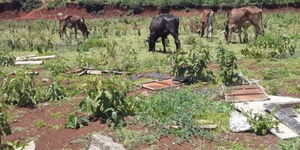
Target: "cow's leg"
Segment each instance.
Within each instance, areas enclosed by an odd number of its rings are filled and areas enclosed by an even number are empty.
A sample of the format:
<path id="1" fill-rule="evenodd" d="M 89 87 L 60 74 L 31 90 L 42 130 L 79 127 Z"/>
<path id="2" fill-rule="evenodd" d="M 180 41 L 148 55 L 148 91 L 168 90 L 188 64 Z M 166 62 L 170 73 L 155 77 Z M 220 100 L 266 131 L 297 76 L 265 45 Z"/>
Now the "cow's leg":
<path id="1" fill-rule="evenodd" d="M 205 33 L 206 25 L 203 21 L 201 28 L 201 37 L 203 37 Z"/>
<path id="2" fill-rule="evenodd" d="M 231 42 L 232 34 L 233 31 L 231 27 L 229 27 L 228 32 L 227 44 L 228 43 L 230 43 Z"/>
<path id="3" fill-rule="evenodd" d="M 163 36 L 161 37 L 162 39 L 162 43 L 164 51 L 165 54 L 166 52 L 166 41 L 165 43 L 167 36 Z"/>
<path id="4" fill-rule="evenodd" d="M 242 31 L 240 27 L 238 30 L 238 34 L 240 43 L 243 43 L 242 36 Z"/>
<path id="5" fill-rule="evenodd" d="M 77 40 L 77 27 L 74 27 L 75 33 L 75 37 Z"/>
<path id="6" fill-rule="evenodd" d="M 248 41 L 248 36 L 247 29 L 244 29 L 243 31 L 244 37 L 244 41 L 242 42 L 247 43 L 248 43 L 249 39 Z"/>
<path id="7" fill-rule="evenodd" d="M 212 32 L 213 28 L 211 24 L 210 24 L 208 28 L 207 37 L 211 38 L 212 36 Z"/>
<path id="8" fill-rule="evenodd" d="M 176 50 L 180 49 L 181 47 L 181 46 L 178 34 L 172 34 L 173 37 L 175 41 L 176 46 Z"/>

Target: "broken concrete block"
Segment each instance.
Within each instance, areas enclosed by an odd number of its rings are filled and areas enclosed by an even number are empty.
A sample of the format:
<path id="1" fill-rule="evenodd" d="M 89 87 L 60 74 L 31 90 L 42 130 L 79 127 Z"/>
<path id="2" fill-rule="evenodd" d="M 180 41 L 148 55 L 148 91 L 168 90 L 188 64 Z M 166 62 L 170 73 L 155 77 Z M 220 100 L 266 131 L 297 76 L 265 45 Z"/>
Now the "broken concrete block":
<path id="1" fill-rule="evenodd" d="M 229 125 L 230 123 L 230 130 L 233 132 L 243 132 L 251 130 L 251 126 L 248 121 L 247 117 L 245 116 L 241 113 L 235 110 L 235 112 L 234 110 L 231 114 Z"/>
<path id="2" fill-rule="evenodd" d="M 92 134 L 92 139 L 91 144 L 89 148 L 89 150 L 125 150 L 125 149 L 121 144 L 115 143 L 112 139 L 112 138 L 105 136 L 103 136 L 99 134 L 94 134 L 93 136 Z"/>

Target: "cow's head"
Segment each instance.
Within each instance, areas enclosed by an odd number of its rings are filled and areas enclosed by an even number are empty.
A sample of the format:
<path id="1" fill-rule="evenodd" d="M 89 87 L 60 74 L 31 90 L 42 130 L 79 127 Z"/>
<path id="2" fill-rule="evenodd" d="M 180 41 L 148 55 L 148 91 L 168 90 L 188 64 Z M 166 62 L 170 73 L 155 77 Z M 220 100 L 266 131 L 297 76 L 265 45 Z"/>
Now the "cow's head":
<path id="1" fill-rule="evenodd" d="M 155 40 L 154 42 L 153 38 L 151 38 L 151 36 L 146 39 L 146 40 L 148 43 L 149 47 L 149 51 L 155 51 Z"/>

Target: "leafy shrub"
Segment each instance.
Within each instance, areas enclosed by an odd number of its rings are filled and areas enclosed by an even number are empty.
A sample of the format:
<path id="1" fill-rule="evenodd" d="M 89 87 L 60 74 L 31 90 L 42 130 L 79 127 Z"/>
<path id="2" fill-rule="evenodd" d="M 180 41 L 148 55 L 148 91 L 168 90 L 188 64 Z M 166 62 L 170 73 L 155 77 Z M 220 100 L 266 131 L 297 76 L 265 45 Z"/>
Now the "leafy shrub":
<path id="1" fill-rule="evenodd" d="M 53 0 L 55 1 L 50 1 L 48 4 L 47 8 L 48 10 L 55 9 L 61 9 L 66 8 L 66 1 L 64 0 Z"/>
<path id="2" fill-rule="evenodd" d="M 4 82 L 2 88 L 3 93 L 5 102 L 11 104 L 15 104 L 21 106 L 33 106 L 38 103 L 37 102 L 36 96 L 37 92 L 36 88 L 34 86 L 33 80 L 33 76 L 31 75 L 26 74 L 24 71 L 18 71 L 15 77 L 8 77 L 4 79 Z"/>
<path id="3" fill-rule="evenodd" d="M 68 121 L 65 125 L 66 129 L 67 128 L 75 129 L 80 128 L 84 126 L 88 125 L 89 121 L 88 118 L 83 117 L 82 116 L 79 120 L 75 114 L 70 114 L 68 117 Z"/>
<path id="4" fill-rule="evenodd" d="M 190 83 L 197 82 L 198 80 L 209 81 L 213 80 L 213 75 L 211 71 L 207 70 L 207 66 L 210 60 L 210 54 L 207 47 L 199 49 L 191 50 L 188 55 L 183 55 L 178 51 L 174 54 L 170 58 L 173 63 L 172 71 L 175 76 L 179 78 L 183 78 L 186 81 Z"/>
<path id="5" fill-rule="evenodd" d="M 226 50 L 224 47 L 221 46 L 218 48 L 217 61 L 220 65 L 220 73 L 219 73 L 222 84 L 223 83 L 226 85 L 231 85 L 238 82 L 239 80 L 239 76 L 237 72 L 236 71 L 238 67 L 237 64 L 237 59 L 234 53 L 234 52 Z"/>
<path id="6" fill-rule="evenodd" d="M 99 0 L 77 0 L 77 4 L 79 7 L 83 7 L 86 8 L 89 13 L 96 13 L 104 9 L 105 3 L 105 1 Z"/>
<path id="7" fill-rule="evenodd" d="M 294 39 L 288 36 L 281 36 L 268 34 L 268 35 L 263 36 L 258 38 L 254 43 L 250 44 L 247 48 L 243 49 L 242 50 L 241 52 L 243 55 L 255 58 L 277 58 L 279 59 L 288 57 L 289 55 L 292 56 L 294 55 L 296 47 Z"/>
<path id="8" fill-rule="evenodd" d="M 256 134 L 261 135 L 266 135 L 269 129 L 273 128 L 278 126 L 279 122 L 279 121 L 275 119 L 275 117 L 271 114 L 264 115 L 260 114 L 254 114 L 254 117 L 248 117 L 249 121 L 252 126 L 252 128 Z"/>
<path id="9" fill-rule="evenodd" d="M 102 119 L 106 119 L 109 124 L 111 125 L 123 123 L 123 118 L 126 114 L 128 110 L 127 109 L 127 104 L 125 100 L 126 96 L 126 92 L 127 92 L 129 87 L 124 83 L 126 82 L 117 82 L 113 80 L 115 79 L 107 79 L 109 80 L 102 81 L 97 84 L 94 88 L 89 90 L 88 92 L 88 96 L 85 98 L 83 100 L 79 105 L 80 110 L 87 113 L 90 117 L 91 116 Z"/>
<path id="10" fill-rule="evenodd" d="M 15 57 L 7 52 L 3 51 L 1 51 L 0 54 L 0 65 L 3 66 L 7 66 L 14 65 L 15 61 Z"/>
<path id="11" fill-rule="evenodd" d="M 14 5 L 20 9 L 24 10 L 24 11 L 28 12 L 36 8 L 38 8 L 42 6 L 42 2 L 39 0 L 14 0 L 11 2 L 15 4 Z"/>
<path id="12" fill-rule="evenodd" d="M 178 136 L 182 139 L 188 139 L 195 136 L 200 136 L 207 139 L 213 140 L 215 137 L 213 133 L 203 129 L 199 128 L 198 119 L 206 119 L 221 126 L 227 126 L 229 115 L 231 108 L 230 106 L 222 102 L 212 101 L 213 95 L 204 95 L 194 92 L 189 89 L 184 90 L 163 92 L 149 96 L 143 100 L 141 100 L 137 111 L 136 111 L 138 119 L 146 124 L 150 128 L 160 135 L 163 136 L 167 134 L 172 134 Z"/>
<path id="13" fill-rule="evenodd" d="M 0 100 L 0 146 L 2 143 L 1 138 L 1 136 L 6 135 L 7 135 L 11 134 L 11 130 L 9 125 L 7 119 L 6 107 L 2 100 Z"/>
<path id="14" fill-rule="evenodd" d="M 50 86 L 47 92 L 46 96 L 47 100 L 53 101 L 57 101 L 62 99 L 66 96 L 65 95 L 63 88 L 60 86 L 59 85 L 57 82 L 53 82 Z"/>
<path id="15" fill-rule="evenodd" d="M 45 69 L 46 68 L 50 71 L 53 76 L 57 76 L 58 74 L 63 73 L 69 70 L 70 68 L 64 60 L 63 62 L 60 58 L 59 60 L 55 60 L 53 63 L 47 64 L 45 65 Z"/>

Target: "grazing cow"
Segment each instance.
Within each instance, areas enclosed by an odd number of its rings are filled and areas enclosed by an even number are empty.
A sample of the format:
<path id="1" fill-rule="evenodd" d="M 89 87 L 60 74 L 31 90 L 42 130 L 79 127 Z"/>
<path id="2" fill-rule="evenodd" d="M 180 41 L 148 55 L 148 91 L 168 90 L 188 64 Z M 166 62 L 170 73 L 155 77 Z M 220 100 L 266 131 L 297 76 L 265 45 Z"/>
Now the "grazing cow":
<path id="1" fill-rule="evenodd" d="M 259 34 L 263 34 L 264 32 L 262 21 L 262 9 L 260 9 L 254 6 L 246 6 L 248 7 L 237 8 L 233 9 L 229 12 L 227 16 L 228 18 L 227 22 L 225 25 L 225 32 L 224 32 L 227 43 L 229 43 L 231 42 L 232 32 L 238 32 L 239 38 L 241 43 L 247 42 L 248 39 L 246 31 L 249 26 L 252 25 L 255 27 L 255 36 L 256 38 Z M 244 36 L 245 36 L 243 41 L 241 35 L 242 31 L 243 29 Z"/>
<path id="2" fill-rule="evenodd" d="M 77 30 L 79 29 L 82 33 L 85 38 L 87 38 L 88 37 L 90 32 L 87 27 L 85 23 L 85 22 L 84 18 L 78 16 L 74 16 L 68 15 L 64 17 L 59 20 L 60 28 L 60 37 L 62 38 L 64 34 L 67 36 L 66 31 L 66 29 L 67 27 L 71 29 L 74 28 L 75 30 L 75 38 L 77 38 Z"/>
<path id="3" fill-rule="evenodd" d="M 164 50 L 165 54 L 166 52 L 165 40 L 170 33 L 173 37 L 175 41 L 177 51 L 179 48 L 180 50 L 180 43 L 178 30 L 179 28 L 179 18 L 173 15 L 169 14 L 162 14 L 155 16 L 152 20 L 150 27 L 150 35 L 148 39 L 149 49 L 149 51 L 155 51 L 155 44 L 158 38 L 161 37 Z"/>
<path id="4" fill-rule="evenodd" d="M 205 33 L 205 29 L 206 31 L 206 37 L 210 37 L 210 38 L 212 37 L 213 27 L 214 11 L 211 9 L 207 9 L 203 10 L 200 16 L 201 26 L 202 27 L 198 30 L 201 37 L 203 37 Z"/>

